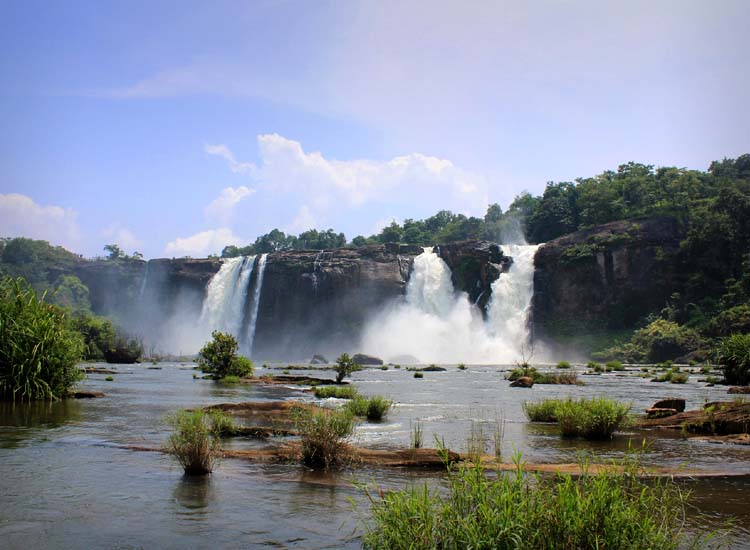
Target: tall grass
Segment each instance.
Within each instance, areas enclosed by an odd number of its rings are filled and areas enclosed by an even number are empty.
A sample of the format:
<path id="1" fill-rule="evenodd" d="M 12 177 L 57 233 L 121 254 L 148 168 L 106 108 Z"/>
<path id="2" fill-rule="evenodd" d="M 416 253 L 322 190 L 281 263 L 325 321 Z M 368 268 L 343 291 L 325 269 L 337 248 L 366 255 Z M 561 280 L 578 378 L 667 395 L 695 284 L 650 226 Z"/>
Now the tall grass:
<path id="1" fill-rule="evenodd" d="M 370 421 L 380 421 L 386 416 L 391 407 L 393 402 L 379 395 L 370 397 L 355 396 L 347 403 L 345 408 L 352 414 L 359 417 L 366 418 Z"/>
<path id="2" fill-rule="evenodd" d="M 561 434 L 565 437 L 582 437 L 586 439 L 607 439 L 612 437 L 613 433 L 624 425 L 627 420 L 627 416 L 631 408 L 631 404 L 624 404 L 614 400 L 603 398 L 581 399 L 576 401 L 571 399 L 559 401 L 555 408 L 555 413 Z"/>
<path id="3" fill-rule="evenodd" d="M 12 400 L 53 399 L 63 397 L 74 384 L 84 376 L 76 366 L 82 356 L 84 346 L 81 335 L 72 330 L 64 310 L 45 302 L 45 294 L 38 295 L 24 279 L 3 278 L 0 282 L 0 398 Z"/>
<path id="4" fill-rule="evenodd" d="M 418 449 L 422 447 L 424 443 L 423 434 L 423 428 L 422 424 L 420 420 L 416 420 L 413 424 L 410 420 L 410 443 L 412 449 Z"/>
<path id="5" fill-rule="evenodd" d="M 524 402 L 522 406 L 527 418 L 532 422 L 557 422 L 557 417 L 556 412 L 557 406 L 560 400 L 556 399 L 547 399 L 540 402 Z"/>
<path id="6" fill-rule="evenodd" d="M 353 434 L 356 423 L 353 415 L 348 411 L 325 410 L 321 411 L 312 411 L 308 409 L 300 408 L 294 411 L 294 419 L 295 425 L 301 437 L 301 447 L 303 462 L 310 467 L 328 469 L 336 465 L 342 460 L 346 446 L 346 439 Z"/>
<path id="7" fill-rule="evenodd" d="M 416 486 L 403 490 L 386 492 L 363 489 L 370 504 L 370 515 L 364 522 L 363 547 L 369 549 L 507 549 L 530 550 L 582 549 L 646 549 L 675 550 L 688 541 L 682 527 L 687 498 L 672 480 L 641 481 L 637 462 L 631 461 L 621 464 L 623 470 L 594 475 L 585 472 L 575 479 L 569 475 L 542 477 L 525 473 L 517 456 L 517 470 L 489 478 L 480 466 L 463 467 L 448 473 L 448 492 L 428 489 L 426 485 Z"/>
<path id="8" fill-rule="evenodd" d="M 173 427 L 174 431 L 169 438 L 167 447 L 183 468 L 186 475 L 205 475 L 212 471 L 219 448 L 219 438 L 223 432 L 231 431 L 234 427 L 231 418 L 221 411 L 214 411 L 208 412 L 201 410 L 188 411 L 182 410 L 168 417 L 168 421 Z"/>
<path id="9" fill-rule="evenodd" d="M 323 399 L 328 398 L 348 399 L 352 399 L 358 395 L 358 392 L 356 388 L 351 386 L 320 386 L 314 388 L 314 393 L 315 397 Z"/>

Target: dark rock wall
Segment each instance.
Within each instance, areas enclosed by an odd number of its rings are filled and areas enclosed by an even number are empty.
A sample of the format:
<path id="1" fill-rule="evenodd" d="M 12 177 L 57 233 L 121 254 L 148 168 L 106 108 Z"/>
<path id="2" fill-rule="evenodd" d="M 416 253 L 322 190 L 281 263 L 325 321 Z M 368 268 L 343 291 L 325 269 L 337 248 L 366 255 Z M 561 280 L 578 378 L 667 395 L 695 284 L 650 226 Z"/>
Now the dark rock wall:
<path id="1" fill-rule="evenodd" d="M 676 259 L 683 233 L 678 223 L 672 218 L 661 217 L 638 220 L 620 221 L 577 232 L 554 240 L 541 246 L 535 257 L 534 294 L 532 308 L 535 337 L 569 334 L 582 330 L 598 332 L 603 330 L 630 327 L 641 318 L 664 304 L 667 299 L 680 285 Z"/>

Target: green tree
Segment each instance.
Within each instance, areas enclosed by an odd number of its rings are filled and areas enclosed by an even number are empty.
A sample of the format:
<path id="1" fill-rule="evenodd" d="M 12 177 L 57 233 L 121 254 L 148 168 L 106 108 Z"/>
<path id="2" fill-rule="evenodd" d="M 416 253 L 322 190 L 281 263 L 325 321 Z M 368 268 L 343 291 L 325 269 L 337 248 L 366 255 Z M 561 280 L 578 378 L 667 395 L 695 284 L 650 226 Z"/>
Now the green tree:
<path id="1" fill-rule="evenodd" d="M 358 364 L 346 353 L 342 353 L 337 359 L 334 369 L 337 374 L 336 379 L 336 383 L 341 383 L 345 377 L 350 376 L 353 372 L 361 370 L 362 367 Z"/>
<path id="2" fill-rule="evenodd" d="M 250 360 L 237 354 L 239 345 L 236 340 L 231 334 L 213 331 L 211 341 L 205 344 L 198 354 L 198 362 L 203 372 L 212 374 L 215 379 L 221 379 L 231 375 L 240 377 L 251 376 L 253 372 L 253 365 Z"/>
<path id="3" fill-rule="evenodd" d="M 106 244 L 103 248 L 108 254 L 108 260 L 115 260 L 123 258 L 124 254 L 120 247 L 116 244 Z"/>

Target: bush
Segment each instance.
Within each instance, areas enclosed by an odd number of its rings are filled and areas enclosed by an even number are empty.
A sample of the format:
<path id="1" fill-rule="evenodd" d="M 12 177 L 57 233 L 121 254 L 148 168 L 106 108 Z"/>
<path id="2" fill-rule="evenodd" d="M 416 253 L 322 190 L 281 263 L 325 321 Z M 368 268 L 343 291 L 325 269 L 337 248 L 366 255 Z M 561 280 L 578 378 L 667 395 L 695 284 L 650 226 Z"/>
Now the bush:
<path id="1" fill-rule="evenodd" d="M 560 369 L 567 369 L 571 368 L 571 364 L 567 361 L 560 361 L 559 363 L 558 361 L 557 368 Z"/>
<path id="2" fill-rule="evenodd" d="M 596 369 L 600 369 L 600 364 L 595 361 L 589 361 L 586 366 L 587 366 L 587 368 L 594 370 L 597 372 L 599 372 L 600 371 Z"/>
<path id="3" fill-rule="evenodd" d="M 735 334 L 721 340 L 714 353 L 718 362 L 723 366 L 724 377 L 727 384 L 740 385 L 746 385 L 750 384 L 750 334 Z"/>
<path id="4" fill-rule="evenodd" d="M 83 340 L 72 328 L 63 310 L 44 301 L 45 295 L 40 296 L 21 278 L 15 279 L 5 278 L 0 281 L 0 398 L 13 400 L 24 399 L 56 399 L 64 396 L 75 383 L 83 377 L 83 373 L 75 366 L 81 359 L 83 349 Z"/>
<path id="5" fill-rule="evenodd" d="M 168 438 L 168 448 L 183 468 L 186 475 L 205 475 L 212 471 L 219 448 L 219 438 L 222 432 L 231 421 L 223 413 L 217 412 L 210 413 L 200 410 L 191 411 L 181 410 L 167 419 L 173 427 L 175 432 Z"/>
<path id="6" fill-rule="evenodd" d="M 126 364 L 132 364 L 137 362 L 142 355 L 143 351 L 142 343 L 137 338 L 129 338 L 122 335 L 117 335 L 103 351 L 104 358 L 107 363 Z"/>
<path id="7" fill-rule="evenodd" d="M 352 399 L 359 394 L 356 388 L 348 386 L 318 386 L 320 387 L 315 387 L 314 392 L 315 397 L 323 399 L 327 398 Z"/>
<path id="8" fill-rule="evenodd" d="M 367 397 L 355 396 L 350 402 L 346 404 L 346 409 L 354 415 L 360 417 L 366 418 L 370 421 L 380 421 L 386 415 L 392 405 L 392 401 L 380 396 Z"/>
<path id="9" fill-rule="evenodd" d="M 527 402 L 523 403 L 523 410 L 530 422 L 557 422 L 556 410 L 560 400 L 554 399 L 548 399 L 535 403 Z"/>
<path id="10" fill-rule="evenodd" d="M 423 373 L 421 372 L 414 372 L 413 377 L 416 379 L 420 379 L 424 377 Z"/>
<path id="11" fill-rule="evenodd" d="M 551 384 L 574 385 L 582 385 L 582 382 L 579 381 L 576 373 L 572 372 L 568 373 L 547 373 L 538 371 L 535 367 L 527 367 L 525 368 L 517 368 L 513 369 L 507 379 L 513 381 L 525 376 L 532 378 L 535 384 Z"/>
<path id="12" fill-rule="evenodd" d="M 610 470 L 599 475 L 589 474 L 582 464 L 583 475 L 574 478 L 567 474 L 545 477 L 526 473 L 517 457 L 517 468 L 511 473 L 488 477 L 480 466 L 463 467 L 448 473 L 448 491 L 429 490 L 426 484 L 397 491 L 363 490 L 370 504 L 371 521 L 364 522 L 363 547 L 367 549 L 442 549 L 487 548 L 528 550 L 545 549 L 628 549 L 651 548 L 674 550 L 689 542 L 683 531 L 686 497 L 672 479 L 644 480 L 639 476 L 640 470 L 635 460 L 620 465 L 624 471 Z"/>
<path id="13" fill-rule="evenodd" d="M 334 369 L 337 374 L 336 379 L 336 383 L 341 383 L 345 377 L 349 376 L 354 372 L 362 370 L 362 367 L 357 363 L 346 353 L 342 353 L 337 359 Z"/>
<path id="14" fill-rule="evenodd" d="M 584 398 L 576 401 L 571 399 L 558 401 L 555 411 L 561 435 L 565 437 L 582 437 L 586 439 L 608 439 L 612 437 L 613 433 L 625 424 L 631 406 L 606 398 L 596 398 L 588 399 Z"/>
<path id="15" fill-rule="evenodd" d="M 619 361 L 614 360 L 606 363 L 605 366 L 606 366 L 608 370 L 617 371 L 624 371 L 625 369 L 624 365 Z"/>
<path id="16" fill-rule="evenodd" d="M 237 355 L 238 343 L 231 334 L 212 331 L 212 341 L 205 344 L 198 354 L 198 363 L 202 371 L 213 375 L 213 379 L 220 379 L 230 376 L 244 377 L 253 375 L 253 362 L 242 356 Z"/>
<path id="17" fill-rule="evenodd" d="M 303 408 L 297 408 L 293 416 L 296 428 L 301 436 L 301 449 L 303 462 L 310 467 L 327 469 L 339 464 L 346 446 L 345 440 L 352 435 L 355 427 L 354 416 L 348 411 L 336 411 L 332 410 L 314 411 Z"/>

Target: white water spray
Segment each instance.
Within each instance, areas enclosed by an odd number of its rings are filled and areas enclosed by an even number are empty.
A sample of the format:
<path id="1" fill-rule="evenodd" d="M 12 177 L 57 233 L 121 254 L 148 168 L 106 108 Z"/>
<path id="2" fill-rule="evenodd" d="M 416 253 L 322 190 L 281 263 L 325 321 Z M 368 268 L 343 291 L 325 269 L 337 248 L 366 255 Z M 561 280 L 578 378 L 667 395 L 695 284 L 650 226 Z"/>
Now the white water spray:
<path id="1" fill-rule="evenodd" d="M 507 245 L 503 250 L 515 260 L 507 273 L 503 273 L 492 285 L 492 298 L 488 307 L 488 318 L 485 323 L 478 307 L 470 303 L 465 292 L 455 292 L 452 284 L 450 268 L 431 248 L 415 258 L 407 288 L 405 301 L 392 307 L 374 318 L 365 329 L 362 344 L 363 350 L 386 358 L 401 355 L 413 355 L 423 362 L 510 363 L 520 359 L 528 338 L 527 316 L 533 289 L 533 260 L 537 245 Z"/>
<path id="2" fill-rule="evenodd" d="M 203 304 L 200 323 L 210 331 L 217 330 L 230 333 L 237 336 L 241 327 L 245 302 L 247 295 L 249 280 L 254 262 L 254 256 L 232 258 L 223 262 L 219 271 L 209 282 L 205 299 Z"/>
<path id="3" fill-rule="evenodd" d="M 252 354 L 258 316 L 261 293 L 266 262 L 267 258 L 267 254 L 262 254 L 258 261 L 257 273 L 255 283 L 252 300 L 253 298 L 250 320 L 248 326 L 248 334 L 247 338 L 248 354 Z"/>

